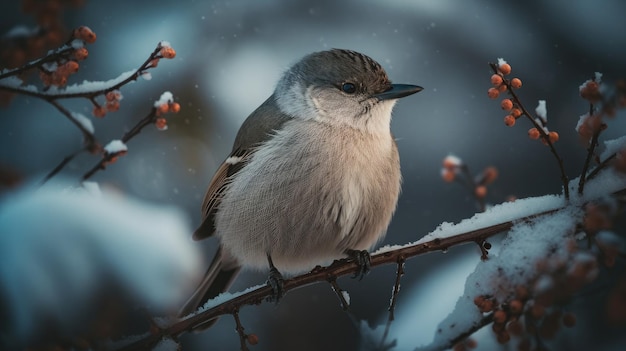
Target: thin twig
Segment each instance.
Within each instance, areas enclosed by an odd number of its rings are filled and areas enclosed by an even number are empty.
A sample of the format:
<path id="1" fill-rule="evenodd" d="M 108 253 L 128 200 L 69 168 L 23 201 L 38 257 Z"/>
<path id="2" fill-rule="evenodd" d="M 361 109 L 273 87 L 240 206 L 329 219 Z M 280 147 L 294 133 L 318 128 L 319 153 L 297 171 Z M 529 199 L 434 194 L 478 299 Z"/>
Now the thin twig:
<path id="1" fill-rule="evenodd" d="M 40 184 L 41 185 L 45 184 L 45 183 L 57 174 L 75 157 L 79 154 L 85 151 L 87 151 L 87 148 L 84 148 L 72 153 L 67 156 L 52 170 L 43 178 Z"/>
<path id="2" fill-rule="evenodd" d="M 157 109 L 153 107 L 151 110 L 151 112 L 139 121 L 127 132 L 122 136 L 121 141 L 124 143 L 126 143 L 133 138 L 139 134 L 143 128 L 154 123 L 157 117 Z M 82 180 L 86 180 L 93 176 L 97 171 L 105 169 L 105 166 L 115 157 L 119 156 L 122 153 L 107 153 L 105 152 L 100 160 L 89 170 L 83 175 Z"/>
<path id="3" fill-rule="evenodd" d="M 598 173 L 609 165 L 611 161 L 617 157 L 617 153 L 613 153 L 604 160 L 597 166 L 591 171 L 587 177 L 587 181 L 588 181 L 594 178 Z"/>
<path id="4" fill-rule="evenodd" d="M 493 322 L 493 313 L 489 313 L 482 318 L 477 324 L 471 326 L 469 329 L 464 331 L 458 335 L 454 338 L 448 341 L 448 343 L 444 345 L 438 345 L 441 346 L 440 350 L 446 350 L 451 348 L 455 345 L 459 343 L 467 338 L 477 331 L 481 329 L 485 326 Z"/>
<path id="5" fill-rule="evenodd" d="M 389 333 L 392 322 L 395 320 L 395 309 L 397 301 L 397 297 L 399 293 L 400 289 L 400 285 L 401 279 L 404 274 L 405 258 L 402 256 L 400 256 L 397 262 L 396 277 L 388 310 L 389 311 L 388 318 L 383 336 L 381 340 L 380 349 L 383 350 L 385 349 L 385 343 Z"/>
<path id="6" fill-rule="evenodd" d="M 41 92 L 38 90 L 30 90 L 25 88 L 10 86 L 5 86 L 0 83 L 0 90 L 6 90 L 11 92 L 43 99 L 49 102 L 57 99 L 84 98 L 91 99 L 95 97 L 106 93 L 110 91 L 118 89 L 127 84 L 138 79 L 147 69 L 152 68 L 152 62 L 153 60 L 162 58 L 160 52 L 162 48 L 160 42 L 154 50 L 142 65 L 126 78 L 112 85 L 101 88 L 90 90 L 82 90 L 78 92 L 65 93 L 63 88 L 57 89 L 55 93 L 45 92 Z"/>
<path id="7" fill-rule="evenodd" d="M 239 315 L 239 310 L 235 309 L 232 313 L 236 323 L 236 330 L 238 334 L 240 339 L 240 343 L 241 351 L 247 351 L 249 350 L 247 346 L 247 336 L 244 331 L 244 328 L 240 320 Z"/>
<path id="8" fill-rule="evenodd" d="M 342 293 L 345 291 L 341 289 L 338 284 L 336 280 L 336 277 L 332 276 L 328 278 L 328 281 L 332 288 L 335 293 L 339 299 L 343 310 L 348 312 L 349 308 L 349 303 L 346 299 L 345 295 Z"/>
<path id="9" fill-rule="evenodd" d="M 56 101 L 54 100 L 47 101 L 58 110 L 73 124 L 80 130 L 83 135 L 85 144 L 87 148 L 90 148 L 97 144 L 96 138 L 92 132 L 86 129 L 86 127 L 75 118 L 70 111 Z"/>
<path id="10" fill-rule="evenodd" d="M 46 63 L 56 61 L 60 59 L 66 58 L 68 55 L 76 50 L 71 44 L 73 40 L 80 40 L 72 38 L 63 45 L 54 51 L 52 51 L 45 56 L 27 63 L 19 67 L 5 71 L 5 72 L 0 74 L 0 80 L 9 77 L 13 76 L 17 76 L 25 72 L 34 68 L 40 67 Z"/>

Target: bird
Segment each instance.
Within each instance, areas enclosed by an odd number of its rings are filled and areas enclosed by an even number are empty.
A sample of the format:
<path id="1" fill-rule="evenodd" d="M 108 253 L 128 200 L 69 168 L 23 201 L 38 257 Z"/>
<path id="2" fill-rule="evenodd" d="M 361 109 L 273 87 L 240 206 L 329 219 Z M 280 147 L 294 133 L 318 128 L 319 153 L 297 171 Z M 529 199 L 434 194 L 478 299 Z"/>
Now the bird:
<path id="1" fill-rule="evenodd" d="M 369 268 L 369 250 L 384 237 L 396 207 L 401 188 L 401 176 L 398 149 L 390 127 L 392 110 L 397 100 L 423 90 L 421 86 L 406 84 L 392 84 L 382 66 L 369 56 L 352 50 L 332 49 L 308 54 L 286 70 L 278 82 L 272 95 L 247 117 L 237 133 L 231 152 L 217 170 L 209 185 L 201 208 L 203 221 L 193 235 L 195 241 L 217 235 L 220 245 L 199 286 L 178 313 L 181 317 L 194 312 L 208 300 L 227 290 L 242 268 L 270 270 L 268 281 L 278 301 L 282 293 L 283 274 L 297 274 L 341 258 L 353 258 L 361 268 L 361 277 Z"/>

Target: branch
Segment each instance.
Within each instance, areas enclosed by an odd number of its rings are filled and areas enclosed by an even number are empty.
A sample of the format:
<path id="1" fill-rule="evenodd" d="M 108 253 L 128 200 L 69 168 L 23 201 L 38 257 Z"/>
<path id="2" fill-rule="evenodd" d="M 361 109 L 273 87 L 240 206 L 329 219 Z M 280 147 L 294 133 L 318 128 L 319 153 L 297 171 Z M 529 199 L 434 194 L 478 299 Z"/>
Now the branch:
<path id="1" fill-rule="evenodd" d="M 371 267 L 393 264 L 397 264 L 403 260 L 427 253 L 438 251 L 444 251 L 453 246 L 467 243 L 482 242 L 487 238 L 511 229 L 515 223 L 532 219 L 559 211 L 559 209 L 555 209 L 513 220 L 444 238 L 437 238 L 424 242 L 419 242 L 396 249 L 375 254 L 371 258 Z M 273 294 L 270 286 L 265 285 L 251 290 L 236 296 L 220 304 L 193 315 L 170 326 L 156 331 L 137 341 L 118 349 L 123 351 L 143 350 L 164 337 L 176 338 L 183 333 L 201 327 L 204 323 L 222 315 L 235 313 L 241 306 L 260 304 Z M 336 261 L 329 266 L 317 268 L 310 272 L 284 281 L 284 292 L 319 282 L 327 282 L 330 277 L 339 277 L 356 273 L 360 269 L 358 265 L 352 261 L 345 259 Z"/>
<path id="2" fill-rule="evenodd" d="M 180 107 L 169 107 L 172 106 L 180 106 L 168 97 L 172 95 L 167 92 L 162 95 L 160 100 L 155 103 L 155 105 L 145 117 L 140 120 L 127 132 L 123 135 L 120 141 L 125 144 L 140 133 L 146 126 L 153 124 L 157 124 L 158 120 L 163 119 L 160 114 L 171 112 L 176 113 Z M 106 168 L 106 165 L 113 162 L 119 156 L 126 153 L 126 150 L 121 151 L 111 152 L 107 151 L 103 154 L 101 159 L 88 171 L 83 175 L 82 180 L 84 181 L 92 177 L 97 172 Z"/>
<path id="3" fill-rule="evenodd" d="M 87 84 L 96 86 L 96 88 L 88 89 L 84 89 L 85 83 L 66 87 L 65 88 L 57 89 L 53 92 L 42 92 L 30 86 L 23 87 L 0 84 L 0 89 L 15 93 L 39 98 L 49 102 L 56 99 L 83 98 L 92 99 L 98 96 L 117 89 L 131 82 L 136 80 L 149 69 L 156 67 L 155 61 L 164 58 L 162 51 L 164 47 L 160 42 L 154 50 L 141 66 L 133 71 L 127 72 L 110 81 L 104 82 L 88 82 Z"/>

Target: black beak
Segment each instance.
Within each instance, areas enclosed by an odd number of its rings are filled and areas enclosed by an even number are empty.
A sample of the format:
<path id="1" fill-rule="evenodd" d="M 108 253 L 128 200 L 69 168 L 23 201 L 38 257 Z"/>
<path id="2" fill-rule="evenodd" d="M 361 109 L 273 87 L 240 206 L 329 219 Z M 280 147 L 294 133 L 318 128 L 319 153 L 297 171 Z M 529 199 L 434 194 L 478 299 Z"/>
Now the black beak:
<path id="1" fill-rule="evenodd" d="M 423 88 L 419 86 L 404 84 L 392 84 L 389 89 L 381 93 L 373 95 L 380 100 L 384 100 L 397 99 L 411 95 L 419 92 L 423 90 Z"/>

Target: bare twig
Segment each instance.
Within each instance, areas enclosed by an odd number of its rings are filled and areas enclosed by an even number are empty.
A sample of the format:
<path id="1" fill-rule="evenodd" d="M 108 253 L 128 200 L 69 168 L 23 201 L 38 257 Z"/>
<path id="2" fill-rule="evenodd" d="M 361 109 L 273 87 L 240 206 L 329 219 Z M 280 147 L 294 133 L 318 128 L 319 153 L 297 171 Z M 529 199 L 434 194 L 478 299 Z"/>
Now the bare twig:
<path id="1" fill-rule="evenodd" d="M 249 350 L 247 346 L 247 336 L 244 331 L 244 328 L 240 320 L 239 315 L 239 310 L 235 309 L 232 313 L 236 323 L 236 330 L 239 336 L 240 340 L 240 347 L 241 351 L 247 351 Z"/>
<path id="2" fill-rule="evenodd" d="M 395 319 L 395 309 L 397 301 L 397 297 L 399 293 L 400 289 L 400 283 L 401 279 L 404 274 L 405 259 L 402 255 L 398 259 L 397 264 L 396 277 L 388 310 L 389 311 L 388 318 L 383 336 L 381 340 L 380 349 L 384 349 L 386 340 L 388 336 L 390 328 L 392 323 Z"/>
<path id="3" fill-rule="evenodd" d="M 149 114 L 135 124 L 129 131 L 125 133 L 121 139 L 122 143 L 126 143 L 141 132 L 142 129 L 149 125 L 153 124 L 158 116 L 157 113 L 157 109 L 153 107 Z M 82 180 L 86 180 L 90 178 L 97 172 L 101 170 L 105 169 L 106 165 L 111 162 L 112 159 L 120 155 L 120 152 L 114 153 L 107 153 L 105 152 L 100 160 L 88 171 L 83 175 Z"/>
<path id="4" fill-rule="evenodd" d="M 587 177 L 587 181 L 588 181 L 594 178 L 598 173 L 609 165 L 611 161 L 617 157 L 617 153 L 613 153 L 604 160 L 600 162 L 600 164 L 593 169 L 589 174 Z"/>
<path id="5" fill-rule="evenodd" d="M 328 278 L 328 281 L 332 288 L 335 293 L 339 299 L 343 310 L 348 312 L 349 308 L 349 303 L 346 299 L 345 295 L 342 293 L 345 291 L 341 289 L 338 284 L 336 280 L 336 277 L 332 276 Z"/>
<path id="6" fill-rule="evenodd" d="M 118 89 L 127 84 L 138 79 L 148 69 L 152 68 L 154 60 L 163 58 L 161 51 L 162 47 L 160 42 L 154 50 L 140 67 L 130 74 L 126 76 L 119 76 L 123 78 L 111 85 L 101 88 L 97 88 L 89 90 L 84 90 L 73 92 L 68 92 L 63 88 L 56 90 L 53 92 L 43 92 L 20 87 L 10 86 L 0 84 L 0 90 L 6 90 L 11 92 L 34 97 L 42 99 L 49 102 L 58 99 L 81 98 L 93 99 L 98 96 L 114 90 Z"/>
<path id="7" fill-rule="evenodd" d="M 87 148 L 83 148 L 66 156 L 59 164 L 44 177 L 40 184 L 44 184 L 53 177 L 57 174 L 71 161 L 79 154 L 83 152 L 87 151 Z"/>

